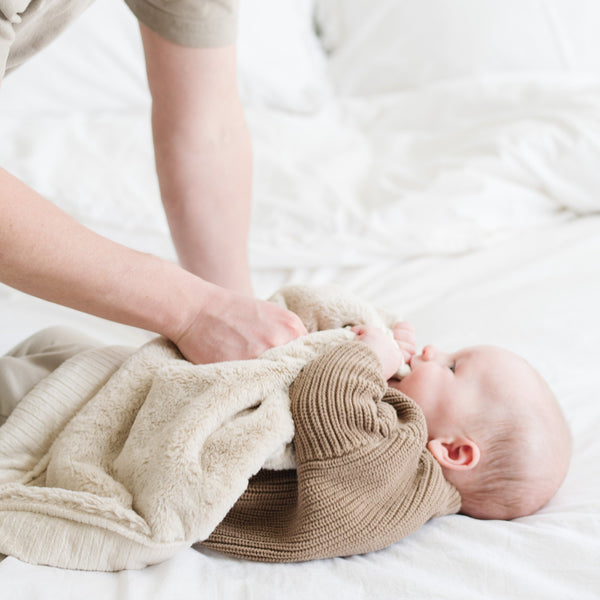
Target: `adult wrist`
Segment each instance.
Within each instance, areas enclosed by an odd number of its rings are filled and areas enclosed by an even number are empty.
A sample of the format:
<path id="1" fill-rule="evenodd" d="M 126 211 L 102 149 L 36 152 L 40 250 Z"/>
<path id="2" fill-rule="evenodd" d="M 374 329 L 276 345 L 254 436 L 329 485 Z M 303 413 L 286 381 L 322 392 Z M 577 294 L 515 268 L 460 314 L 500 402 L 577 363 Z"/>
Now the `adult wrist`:
<path id="1" fill-rule="evenodd" d="M 163 299 L 163 308 L 150 317 L 156 320 L 156 325 L 152 329 L 171 340 L 176 344 L 206 312 L 208 307 L 214 302 L 218 302 L 220 288 L 175 264 L 165 261 L 167 272 L 164 281 L 165 295 Z"/>

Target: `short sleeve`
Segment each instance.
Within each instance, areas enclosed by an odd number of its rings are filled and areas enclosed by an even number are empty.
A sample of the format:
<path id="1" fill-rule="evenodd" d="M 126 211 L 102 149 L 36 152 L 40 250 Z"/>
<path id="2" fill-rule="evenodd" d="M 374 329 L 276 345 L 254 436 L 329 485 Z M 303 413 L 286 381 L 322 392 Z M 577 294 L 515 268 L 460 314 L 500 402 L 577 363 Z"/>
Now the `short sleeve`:
<path id="1" fill-rule="evenodd" d="M 0 2 L 0 79 L 2 79 L 5 73 L 6 67 L 11 46 L 15 38 L 15 35 L 12 22 L 3 11 L 4 6 Z"/>
<path id="2" fill-rule="evenodd" d="M 230 45 L 235 43 L 237 35 L 238 7 L 238 0 L 124 0 L 139 21 L 160 35 L 173 42 L 181 45 L 193 47 L 214 47 Z"/>
<path id="3" fill-rule="evenodd" d="M 0 0 L 0 73 L 2 77 L 16 68 L 45 47 L 54 39 L 94 1 L 92 0 L 45 0 L 41 1 L 25 0 Z"/>

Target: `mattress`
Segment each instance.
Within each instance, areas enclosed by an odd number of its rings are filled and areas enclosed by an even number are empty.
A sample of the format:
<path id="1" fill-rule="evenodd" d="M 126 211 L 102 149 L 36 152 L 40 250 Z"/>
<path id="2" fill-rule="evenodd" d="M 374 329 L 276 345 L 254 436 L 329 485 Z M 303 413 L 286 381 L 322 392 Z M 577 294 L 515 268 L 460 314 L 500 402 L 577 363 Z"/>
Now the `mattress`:
<path id="1" fill-rule="evenodd" d="M 254 147 L 254 195 L 249 249 L 255 293 L 264 298 L 286 283 L 337 283 L 379 305 L 400 313 L 415 326 L 419 347 L 431 342 L 447 350 L 479 343 L 499 344 L 525 356 L 551 384 L 567 417 L 574 443 L 572 464 L 561 490 L 538 514 L 510 521 L 480 521 L 458 515 L 438 518 L 388 549 L 365 555 L 295 564 L 261 564 L 229 558 L 196 546 L 163 563 L 142 570 L 113 573 L 80 572 L 27 564 L 9 556 L 0 561 L 0 583 L 3 598 L 241 599 L 283 596 L 287 598 L 525 599 L 588 600 L 600 597 L 600 378 L 598 341 L 600 337 L 600 82 L 600 9 L 593 0 L 470 0 L 405 2 L 378 0 L 242 0 L 238 49 L 240 88 Z M 59 40 L 1 83 L 0 95 L 0 164 L 95 231 L 134 248 L 175 260 L 155 178 L 143 57 L 136 21 L 120 0 L 95 3 Z M 69 324 L 107 343 L 141 344 L 152 335 L 35 299 L 4 286 L 0 288 L 0 352 L 47 325 Z"/>

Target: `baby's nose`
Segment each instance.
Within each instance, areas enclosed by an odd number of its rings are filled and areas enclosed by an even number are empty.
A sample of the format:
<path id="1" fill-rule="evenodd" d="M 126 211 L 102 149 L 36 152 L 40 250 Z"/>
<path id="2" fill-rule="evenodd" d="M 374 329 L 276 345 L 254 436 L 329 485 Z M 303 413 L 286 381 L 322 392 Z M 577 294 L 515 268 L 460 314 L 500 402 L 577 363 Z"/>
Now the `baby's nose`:
<path id="1" fill-rule="evenodd" d="M 431 361 L 435 359 L 437 355 L 437 350 L 433 345 L 429 344 L 424 347 L 422 351 L 422 359 L 426 361 Z"/>

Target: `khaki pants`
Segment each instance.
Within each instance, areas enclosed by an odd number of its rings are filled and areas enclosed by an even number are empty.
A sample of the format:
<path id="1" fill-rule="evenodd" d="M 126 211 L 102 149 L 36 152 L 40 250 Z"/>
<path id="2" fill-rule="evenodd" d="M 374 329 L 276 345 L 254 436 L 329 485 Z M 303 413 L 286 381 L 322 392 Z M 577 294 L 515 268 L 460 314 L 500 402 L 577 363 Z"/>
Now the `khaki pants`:
<path id="1" fill-rule="evenodd" d="M 40 381 L 52 372 L 65 361 L 80 352 L 99 346 L 99 342 L 88 336 L 68 327 L 56 326 L 41 331 L 33 335 L 14 348 L 4 356 L 0 357 L 0 426 L 4 423 L 18 402 Z"/>

